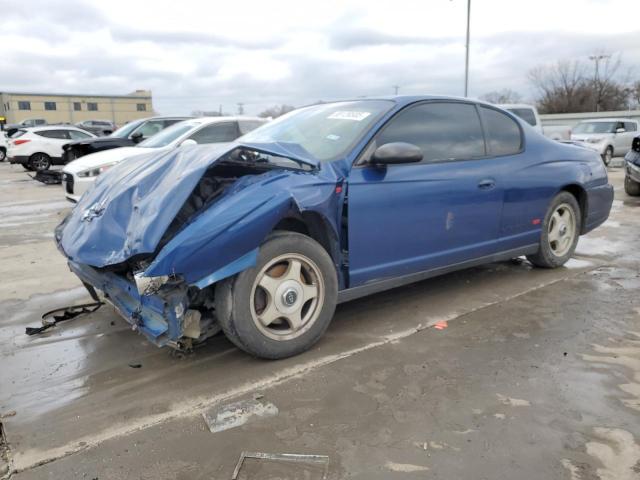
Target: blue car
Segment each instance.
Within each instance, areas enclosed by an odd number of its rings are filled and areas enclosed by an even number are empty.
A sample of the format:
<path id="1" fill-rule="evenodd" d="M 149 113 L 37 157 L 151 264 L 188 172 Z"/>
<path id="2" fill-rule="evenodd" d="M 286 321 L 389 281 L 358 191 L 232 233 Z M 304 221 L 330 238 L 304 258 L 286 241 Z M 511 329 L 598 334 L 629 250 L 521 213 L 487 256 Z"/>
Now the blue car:
<path id="1" fill-rule="evenodd" d="M 56 241 L 69 266 L 94 295 L 98 289 L 131 325 L 158 345 L 184 349 L 222 330 L 233 343 L 254 356 L 273 359 L 299 354 L 319 340 L 331 321 L 337 304 L 455 270 L 525 255 L 533 265 L 545 268 L 561 267 L 573 253 L 579 238 L 608 219 L 614 193 L 597 152 L 548 140 L 510 113 L 489 104 L 457 98 L 424 96 L 372 99 L 321 104 L 296 110 L 247 134 L 229 145 L 185 147 L 166 153 L 131 158 L 104 173 L 56 230 Z"/>

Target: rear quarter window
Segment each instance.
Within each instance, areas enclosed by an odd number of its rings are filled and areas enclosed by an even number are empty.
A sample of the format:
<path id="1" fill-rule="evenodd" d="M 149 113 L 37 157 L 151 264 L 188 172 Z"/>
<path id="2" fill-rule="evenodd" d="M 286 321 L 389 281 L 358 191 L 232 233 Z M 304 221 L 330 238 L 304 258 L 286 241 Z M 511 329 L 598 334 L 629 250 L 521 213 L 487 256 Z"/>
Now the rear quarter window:
<path id="1" fill-rule="evenodd" d="M 495 156 L 510 155 L 519 153 L 523 147 L 522 131 L 516 121 L 500 111 L 482 106 L 480 106 L 480 110 L 484 126 L 488 150 L 489 155 Z"/>
<path id="2" fill-rule="evenodd" d="M 56 139 L 69 139 L 69 135 L 68 135 L 67 131 L 63 130 L 43 130 L 45 131 L 33 132 L 42 137 Z"/>

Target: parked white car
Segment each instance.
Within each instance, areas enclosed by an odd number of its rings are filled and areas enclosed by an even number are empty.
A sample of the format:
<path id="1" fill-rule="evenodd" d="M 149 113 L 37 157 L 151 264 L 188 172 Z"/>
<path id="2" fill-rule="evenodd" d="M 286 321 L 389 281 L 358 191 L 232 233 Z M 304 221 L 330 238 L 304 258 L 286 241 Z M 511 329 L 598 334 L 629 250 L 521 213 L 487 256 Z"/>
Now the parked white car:
<path id="1" fill-rule="evenodd" d="M 177 123 L 163 130 L 152 137 L 134 146 L 111 149 L 87 155 L 66 165 L 63 170 L 62 185 L 67 199 L 75 203 L 93 183 L 98 175 L 114 165 L 129 157 L 154 152 L 162 152 L 172 150 L 182 146 L 230 142 L 267 122 L 265 118 L 249 117 L 203 117 L 187 120 Z"/>
<path id="2" fill-rule="evenodd" d="M 609 165 L 613 156 L 625 156 L 631 149 L 633 138 L 638 135 L 638 122 L 634 120 L 622 118 L 614 118 L 612 119 L 600 119 L 584 121 L 577 124 L 574 128 L 571 136 L 571 140 L 598 152 L 601 156 L 605 165 Z"/>
<path id="3" fill-rule="evenodd" d="M 52 165 L 58 165 L 62 164 L 63 145 L 74 140 L 81 140 L 96 136 L 73 126 L 43 126 L 17 130 L 8 140 L 7 156 L 11 164 L 21 164 L 26 170 L 37 171 L 46 170 Z"/>
<path id="4" fill-rule="evenodd" d="M 2 162 L 6 159 L 8 146 L 8 139 L 4 131 L 0 130 L 0 162 Z"/>
<path id="5" fill-rule="evenodd" d="M 559 125 L 543 126 L 538 112 L 536 106 L 525 104 L 500 104 L 499 107 L 509 111 L 522 119 L 532 126 L 535 130 L 551 139 L 560 141 L 565 140 L 569 140 L 571 136 L 571 127 L 567 125 Z"/>

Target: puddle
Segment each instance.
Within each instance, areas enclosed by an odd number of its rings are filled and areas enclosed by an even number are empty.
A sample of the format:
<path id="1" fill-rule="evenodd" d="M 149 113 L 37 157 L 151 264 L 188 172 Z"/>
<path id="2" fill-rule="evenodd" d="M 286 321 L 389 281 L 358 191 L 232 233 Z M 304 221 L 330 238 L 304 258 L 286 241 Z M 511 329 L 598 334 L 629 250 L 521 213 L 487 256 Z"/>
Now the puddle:
<path id="1" fill-rule="evenodd" d="M 611 239 L 587 235 L 580 237 L 576 250 L 576 255 L 594 256 L 612 254 L 622 253 L 626 247 L 624 243 L 619 241 L 612 241 Z"/>
<path id="2" fill-rule="evenodd" d="M 640 333 L 636 332 L 627 332 L 631 338 L 626 338 L 618 341 L 618 346 L 609 346 L 593 345 L 594 351 L 601 355 L 582 355 L 583 359 L 591 363 L 601 363 L 626 367 L 631 373 L 629 381 L 617 386 L 628 396 L 621 399 L 622 403 L 626 406 L 640 412 Z"/>

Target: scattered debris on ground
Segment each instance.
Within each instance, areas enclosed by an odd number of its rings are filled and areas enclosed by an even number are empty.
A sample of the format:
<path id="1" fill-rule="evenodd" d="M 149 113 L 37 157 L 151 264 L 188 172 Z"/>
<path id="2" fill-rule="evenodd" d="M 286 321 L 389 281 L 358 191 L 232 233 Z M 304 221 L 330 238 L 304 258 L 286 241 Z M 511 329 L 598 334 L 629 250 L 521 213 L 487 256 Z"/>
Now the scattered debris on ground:
<path id="1" fill-rule="evenodd" d="M 244 464 L 245 459 L 249 458 L 253 459 L 280 462 L 286 462 L 296 464 L 307 464 L 316 465 L 321 467 L 322 480 L 327 478 L 329 466 L 329 457 L 325 455 L 292 454 L 286 453 L 279 454 L 256 452 L 242 452 L 232 475 L 232 480 L 238 479 L 239 474 Z M 306 474 L 304 478 L 308 478 Z"/>
<path id="2" fill-rule="evenodd" d="M 252 399 L 232 403 L 221 407 L 215 407 L 204 412 L 203 416 L 211 432 L 215 433 L 241 426 L 253 419 L 272 417 L 278 415 L 279 411 L 275 405 L 269 402 L 262 402 Z"/>

